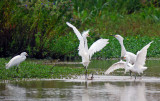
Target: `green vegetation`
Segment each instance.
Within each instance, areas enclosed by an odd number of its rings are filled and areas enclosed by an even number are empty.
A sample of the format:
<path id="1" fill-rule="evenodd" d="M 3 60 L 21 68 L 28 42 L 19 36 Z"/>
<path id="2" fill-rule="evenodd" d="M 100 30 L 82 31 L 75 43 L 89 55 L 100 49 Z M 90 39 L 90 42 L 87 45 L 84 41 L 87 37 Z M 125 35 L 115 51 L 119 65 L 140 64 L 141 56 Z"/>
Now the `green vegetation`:
<path id="1" fill-rule="evenodd" d="M 11 59 L 7 58 L 0 58 L 0 80 L 11 80 L 34 79 L 43 79 L 41 78 L 50 79 L 61 79 L 65 78 L 66 79 L 74 78 L 76 79 L 79 75 L 84 76 L 85 70 L 82 64 L 74 65 L 76 64 L 64 65 L 55 65 L 54 67 L 54 61 L 52 60 L 48 60 L 44 59 L 40 60 L 34 59 L 28 59 L 20 64 L 18 74 L 16 71 L 16 67 L 13 67 L 9 69 L 5 69 L 5 63 L 6 63 Z M 88 70 L 89 77 L 87 78 L 90 78 L 92 73 L 95 75 L 103 75 L 106 70 L 113 64 L 120 60 L 98 60 L 93 59 L 89 65 Z M 160 77 L 160 70 L 159 66 L 160 64 L 159 60 L 147 60 L 146 63 L 146 65 L 148 68 L 144 73 L 143 75 L 146 76 Z M 111 74 L 111 75 L 122 76 L 124 76 L 124 70 L 123 69 L 119 69 L 112 73 Z M 128 73 L 126 74 L 125 75 L 127 76 L 130 74 Z M 51 64 L 46 64 L 48 63 L 53 63 Z M 80 59 L 79 61 L 81 61 Z"/>
<path id="2" fill-rule="evenodd" d="M 154 42 L 149 49 L 147 56 L 150 57 L 160 57 L 160 9 L 160 5 L 158 1 L 154 0 L 146 1 L 148 0 L 87 0 L 89 1 L 83 0 L 1 0 L 0 3 L 0 57 L 4 57 L 13 56 L 22 52 L 23 51 L 27 52 L 31 58 L 56 58 L 65 59 L 63 58 L 71 59 L 79 57 L 77 48 L 78 48 L 79 41 L 73 31 L 66 24 L 67 21 L 72 23 L 74 25 L 81 31 L 85 30 L 90 29 L 90 35 L 93 37 L 88 39 L 89 45 L 90 45 L 96 40 L 100 38 L 106 38 L 110 39 L 110 44 L 105 47 L 101 52 L 94 55 L 94 58 L 111 58 L 120 56 L 120 46 L 117 40 L 109 35 L 112 34 L 119 34 L 125 37 L 124 43 L 127 50 L 135 53 L 139 50 L 145 45 L 149 42 L 153 40 Z"/>
<path id="3" fill-rule="evenodd" d="M 84 30 L 90 29 L 90 34 L 91 38 L 88 38 L 88 42 L 89 46 L 95 41 L 101 38 L 105 38 L 109 39 L 109 44 L 101 51 L 95 54 L 92 58 L 116 58 L 120 57 L 120 45 L 118 41 L 113 37 L 109 35 L 114 34 L 121 34 L 124 38 L 124 44 L 127 50 L 131 52 L 135 53 L 151 41 L 154 41 L 148 50 L 147 57 L 153 57 L 160 58 L 160 3 L 156 0 L 91 0 L 85 1 L 87 0 L 1 0 L 0 3 L 0 57 L 12 57 L 24 51 L 28 53 L 30 58 L 60 58 L 61 60 L 70 59 L 75 59 L 80 58 L 78 55 L 78 49 L 79 41 L 71 28 L 69 28 L 66 24 L 67 21 L 71 23 L 77 27 L 81 32 Z M 46 65 L 40 63 L 36 64 L 35 62 L 28 60 L 20 64 L 19 73 L 16 72 L 15 67 L 7 70 L 4 68 L 9 59 L 0 58 L 0 79 L 5 80 L 3 79 L 26 78 L 69 78 L 73 76 L 78 75 L 84 74 L 84 68 L 75 68 L 58 66 Z M 106 68 L 106 63 L 104 68 L 93 68 L 101 74 Z M 94 70 L 89 68 L 89 73 L 94 72 Z M 90 63 L 91 67 L 92 67 L 93 63 Z"/>
<path id="4" fill-rule="evenodd" d="M 18 74 L 16 71 L 16 67 L 13 67 L 9 69 L 5 69 L 5 62 L 6 64 L 9 60 L 10 59 L 1 58 L 0 61 L 0 79 L 3 80 L 8 80 L 6 79 L 12 80 L 16 79 L 31 78 L 60 78 L 58 79 L 66 78 L 66 79 L 75 77 L 81 75 L 83 75 L 85 73 L 85 69 L 83 67 L 81 68 L 77 68 L 65 67 L 63 66 L 64 67 L 59 66 L 47 65 L 43 64 L 43 61 L 39 61 L 37 64 L 36 62 L 32 60 L 29 60 L 22 62 L 19 66 Z M 89 73 L 93 72 L 93 70 L 89 70 L 88 74 L 91 74 Z"/>

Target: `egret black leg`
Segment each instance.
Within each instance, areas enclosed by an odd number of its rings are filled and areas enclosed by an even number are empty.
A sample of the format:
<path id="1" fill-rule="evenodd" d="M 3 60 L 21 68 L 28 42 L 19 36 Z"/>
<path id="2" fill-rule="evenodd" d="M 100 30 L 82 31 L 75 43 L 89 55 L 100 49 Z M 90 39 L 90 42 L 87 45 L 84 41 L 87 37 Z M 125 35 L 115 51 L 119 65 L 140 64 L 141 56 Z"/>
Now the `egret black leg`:
<path id="1" fill-rule="evenodd" d="M 93 72 L 92 74 L 91 79 L 92 81 L 94 77 L 93 76 Z"/>
<path id="2" fill-rule="evenodd" d="M 15 66 L 11 68 L 9 68 L 10 70 L 11 75 L 14 79 L 15 77 L 15 73 L 16 67 Z M 13 73 L 13 71 L 14 71 L 14 72 Z"/>
<path id="3" fill-rule="evenodd" d="M 85 78 L 87 81 L 87 72 L 88 72 L 86 67 Z"/>
<path id="4" fill-rule="evenodd" d="M 17 74 L 19 69 L 17 65 L 16 70 Z"/>
<path id="5" fill-rule="evenodd" d="M 130 71 L 130 75 L 132 78 L 132 71 Z"/>
<path id="6" fill-rule="evenodd" d="M 135 80 L 136 78 L 136 72 L 135 74 Z"/>

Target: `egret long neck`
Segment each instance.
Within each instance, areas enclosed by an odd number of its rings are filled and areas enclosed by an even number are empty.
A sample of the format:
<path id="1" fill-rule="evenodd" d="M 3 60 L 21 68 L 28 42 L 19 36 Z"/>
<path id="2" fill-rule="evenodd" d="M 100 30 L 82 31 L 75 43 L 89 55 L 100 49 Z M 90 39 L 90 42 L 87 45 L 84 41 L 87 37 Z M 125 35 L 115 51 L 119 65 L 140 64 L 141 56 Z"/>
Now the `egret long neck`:
<path id="1" fill-rule="evenodd" d="M 84 37 L 84 46 L 86 51 L 88 51 L 88 48 L 87 39 L 88 38 Z"/>
<path id="2" fill-rule="evenodd" d="M 118 41 L 120 42 L 121 48 L 121 57 L 125 55 L 126 54 L 126 50 L 123 43 L 123 40 Z"/>

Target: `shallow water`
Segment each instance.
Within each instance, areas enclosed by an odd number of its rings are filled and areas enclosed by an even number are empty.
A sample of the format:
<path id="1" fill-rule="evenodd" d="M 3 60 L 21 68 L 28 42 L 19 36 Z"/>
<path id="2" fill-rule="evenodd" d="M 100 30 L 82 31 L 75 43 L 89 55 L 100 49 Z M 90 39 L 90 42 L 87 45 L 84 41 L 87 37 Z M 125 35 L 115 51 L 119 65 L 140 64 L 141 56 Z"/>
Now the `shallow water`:
<path id="1" fill-rule="evenodd" d="M 160 59 L 149 59 L 145 61 L 147 62 L 146 63 L 145 66 L 149 68 L 145 71 L 144 70 L 144 74 L 143 75 L 147 76 L 160 77 Z M 120 60 L 114 59 L 116 60 L 93 60 L 95 59 L 91 60 L 90 65 L 89 63 L 88 69 L 93 69 L 97 70 L 95 69 L 100 69 L 104 71 L 105 73 L 105 69 L 106 70 L 113 64 L 119 61 Z M 82 67 L 83 67 L 83 65 L 76 61 L 77 62 L 65 62 L 65 64 L 63 64 L 63 62 L 58 63 L 55 65 L 60 66 L 67 66 L 75 68 Z M 117 75 L 117 72 L 113 72 L 115 73 L 112 73 L 112 75 Z M 118 74 L 119 75 L 124 75 L 123 71 L 122 73 Z M 116 70 L 119 71 L 121 70 Z M 79 61 L 81 61 L 80 59 Z"/>
<path id="2" fill-rule="evenodd" d="M 49 80 L 43 79 L 39 80 L 33 79 L 18 81 L 5 81 L 0 83 L 0 101 L 7 100 L 16 100 L 14 101 L 20 100 L 18 101 L 25 100 L 38 101 L 42 100 L 63 101 L 116 101 L 160 101 L 160 61 L 158 60 L 147 60 L 145 65 L 149 68 L 144 72 L 144 77 L 137 77 L 136 81 L 133 76 L 133 79 L 129 76 L 113 76 L 117 74 L 116 73 L 116 72 L 108 76 L 104 75 L 94 75 L 94 79 L 86 81 L 83 76 L 79 76 L 78 78 L 74 79 L 63 79 L 59 80 L 47 79 Z M 91 64 L 90 62 L 89 68 L 93 69 L 97 69 L 102 68 L 100 69 L 106 70 L 109 66 L 118 61 L 119 60 L 92 60 Z M 82 67 L 82 64 L 76 63 L 78 64 L 55 64 L 58 65 L 69 66 L 77 68 L 78 67 Z M 91 75 L 88 76 L 91 77 Z"/>
<path id="3" fill-rule="evenodd" d="M 86 83 L 85 80 L 76 79 L 68 80 L 36 80 L 24 81 L 5 83 L 1 83 L 0 86 L 0 100 L 38 100 L 36 101 L 42 100 L 63 101 L 115 101 L 160 101 L 160 78 L 145 77 L 136 81 L 134 79 L 130 79 L 130 77 L 114 76 L 111 77 L 103 76 L 102 75 L 103 80 L 97 79 L 102 76 L 96 76 L 95 75 L 95 80 L 88 80 Z M 110 82 L 109 79 L 113 79 Z M 120 81 L 124 79 L 127 79 L 123 81 Z M 107 80 L 108 78 L 108 81 L 104 81 Z"/>
<path id="4" fill-rule="evenodd" d="M 89 68 L 99 68 L 106 69 L 113 64 L 119 61 L 118 59 L 108 60 L 98 60 L 92 59 L 88 67 Z M 83 67 L 82 63 L 81 65 L 81 60 L 78 60 L 74 61 L 60 61 L 55 64 L 59 66 L 63 66 L 78 67 Z M 148 59 L 147 61 L 146 59 L 146 64 L 145 65 L 150 68 L 152 67 L 157 68 L 155 67 L 160 67 L 160 59 Z M 48 61 L 46 62 L 44 63 L 46 64 L 52 65 L 55 63 Z"/>

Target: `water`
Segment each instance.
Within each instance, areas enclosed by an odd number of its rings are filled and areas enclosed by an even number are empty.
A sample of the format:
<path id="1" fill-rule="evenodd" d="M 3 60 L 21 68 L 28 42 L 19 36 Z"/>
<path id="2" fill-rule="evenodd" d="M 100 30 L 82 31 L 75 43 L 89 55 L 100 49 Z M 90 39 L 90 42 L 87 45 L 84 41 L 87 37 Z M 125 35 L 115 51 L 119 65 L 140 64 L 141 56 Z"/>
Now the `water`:
<path id="1" fill-rule="evenodd" d="M 18 81 L 8 81 L 0 82 L 0 101 L 7 100 L 5 101 L 12 100 L 19 101 L 23 100 L 38 101 L 42 100 L 61 101 L 114 101 L 160 101 L 160 64 L 159 60 L 147 60 L 145 65 L 149 68 L 144 72 L 144 77 L 138 77 L 135 81 L 134 77 L 132 78 L 129 76 L 115 76 L 115 74 L 109 76 L 103 75 L 96 75 L 94 76 L 94 80 L 88 80 L 87 83 L 84 79 L 84 76 L 80 76 L 76 79 L 70 79 L 54 80 L 50 79 L 32 80 L 33 79 Z M 104 70 L 106 70 L 109 66 L 118 61 L 119 60 L 93 60 L 90 64 L 89 68 L 94 69 L 100 68 Z M 64 64 L 60 64 L 58 65 L 77 67 L 82 67 L 82 65 L 80 64 L 68 64 L 62 65 Z"/>
<path id="2" fill-rule="evenodd" d="M 148 59 L 147 61 L 146 59 L 146 64 L 145 66 L 149 68 L 145 71 L 144 70 L 144 74 L 143 75 L 147 76 L 160 77 L 160 59 Z M 90 69 L 95 69 L 95 70 L 99 69 L 103 70 L 104 73 L 112 64 L 113 64 L 119 61 L 120 60 L 114 59 L 116 60 L 96 60 L 92 59 L 88 67 Z M 55 65 L 62 66 L 67 66 L 75 68 L 82 67 L 83 67 L 83 65 L 76 61 L 75 65 L 74 63 L 72 64 L 63 64 L 63 63 L 62 61 L 59 65 L 58 63 Z M 114 72 L 114 73 L 111 74 L 114 75 L 120 75 L 116 73 L 118 72 Z M 119 74 L 121 75 L 125 74 L 123 73 L 123 72 Z M 119 71 L 121 70 L 116 70 Z M 79 61 L 81 61 L 80 59 Z M 127 75 L 129 75 L 128 73 Z"/>
<path id="3" fill-rule="evenodd" d="M 135 80 L 126 81 L 120 82 L 122 81 L 113 81 L 115 80 L 109 81 L 92 81 L 90 80 L 86 82 L 79 80 L 42 80 L 22 81 L 18 82 L 2 83 L 0 85 L 0 100 L 28 100 L 32 100 L 37 101 L 42 100 L 63 101 L 114 101 L 160 101 L 160 84 L 160 78 L 157 78 L 159 82 L 155 82 L 152 78 L 147 78 L 150 79 L 150 82 L 143 81 L 133 81 Z"/>

